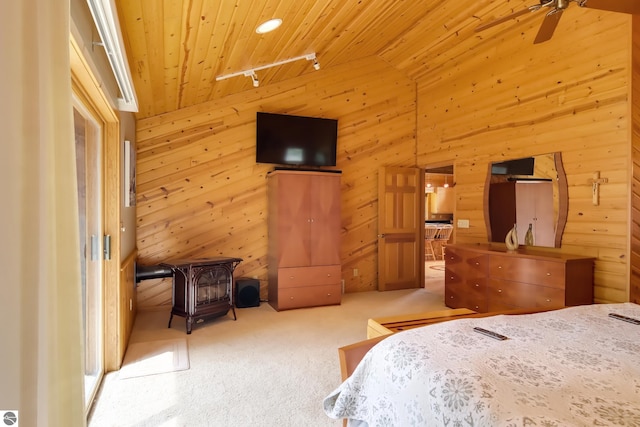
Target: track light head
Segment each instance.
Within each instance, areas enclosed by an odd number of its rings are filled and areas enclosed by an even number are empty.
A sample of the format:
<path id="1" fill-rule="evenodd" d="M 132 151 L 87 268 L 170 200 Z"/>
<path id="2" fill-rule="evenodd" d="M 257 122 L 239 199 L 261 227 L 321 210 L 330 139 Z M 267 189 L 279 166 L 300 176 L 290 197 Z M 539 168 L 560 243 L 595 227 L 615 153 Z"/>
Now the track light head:
<path id="1" fill-rule="evenodd" d="M 315 53 L 310 53 L 312 54 L 305 55 L 304 58 L 309 61 L 312 61 L 314 69 L 317 70 L 321 69 L 320 68 L 320 65 L 318 61 Z"/>
<path id="2" fill-rule="evenodd" d="M 247 70 L 244 74 L 245 76 L 250 77 L 252 81 L 253 87 L 259 87 L 259 82 L 258 77 L 255 71 L 253 70 Z"/>

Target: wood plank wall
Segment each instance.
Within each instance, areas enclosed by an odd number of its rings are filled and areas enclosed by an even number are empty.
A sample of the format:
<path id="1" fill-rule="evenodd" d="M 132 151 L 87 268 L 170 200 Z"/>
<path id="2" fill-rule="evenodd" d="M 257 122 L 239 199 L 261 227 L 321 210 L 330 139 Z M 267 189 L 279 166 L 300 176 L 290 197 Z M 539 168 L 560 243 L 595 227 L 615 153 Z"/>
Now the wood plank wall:
<path id="1" fill-rule="evenodd" d="M 272 165 L 255 164 L 255 116 L 257 111 L 335 118 L 339 120 L 337 169 L 342 170 L 342 240 L 341 249 L 346 293 L 377 289 L 377 175 L 379 166 L 416 166 L 416 84 L 382 61 L 374 57 L 356 61 L 347 66 L 327 68 L 281 84 L 271 85 L 137 122 L 137 245 L 140 264 L 146 265 L 159 263 L 171 259 L 190 257 L 230 256 L 243 258 L 234 276 L 260 278 L 262 299 L 267 297 L 267 202 L 265 177 Z M 138 289 L 138 309 L 163 308 L 171 304 L 171 280 L 148 280 L 141 283 Z M 358 268 L 359 275 L 354 277 L 353 268 Z"/>
<path id="2" fill-rule="evenodd" d="M 481 208 L 488 163 L 561 150 L 569 186 L 569 216 L 560 251 L 596 257 L 595 268 L 595 302 L 627 302 L 629 294 L 629 227 L 630 159 L 631 17 L 613 14 L 600 21 L 598 15 L 576 10 L 581 16 L 556 34 L 550 42 L 532 46 L 530 38 L 507 32 L 495 39 L 478 45 L 474 61 L 455 63 L 453 58 L 446 72 L 436 73 L 420 81 L 418 89 L 418 164 L 422 166 L 447 163 L 454 164 L 456 199 L 456 219 L 470 219 L 470 229 L 456 229 L 456 243 L 486 242 L 486 230 Z M 593 206 L 590 180 L 596 170 L 609 182 L 600 187 L 600 205 Z M 580 36 L 574 36 L 579 28 Z"/>
<path id="3" fill-rule="evenodd" d="M 631 138 L 632 138 L 632 171 L 631 226 L 631 244 L 630 301 L 640 304 L 640 126 L 640 16 L 634 16 L 632 20 L 632 49 L 634 53 L 632 60 L 632 108 L 631 115 L 633 122 Z"/>
<path id="4" fill-rule="evenodd" d="M 107 371 L 117 370 L 121 367 L 132 331 L 137 313 L 137 298 L 135 278 L 135 266 L 137 253 L 134 249 L 124 260 L 121 265 L 119 286 L 117 298 L 118 303 L 116 317 L 117 331 L 116 342 L 112 349 L 115 354 L 109 363 Z"/>

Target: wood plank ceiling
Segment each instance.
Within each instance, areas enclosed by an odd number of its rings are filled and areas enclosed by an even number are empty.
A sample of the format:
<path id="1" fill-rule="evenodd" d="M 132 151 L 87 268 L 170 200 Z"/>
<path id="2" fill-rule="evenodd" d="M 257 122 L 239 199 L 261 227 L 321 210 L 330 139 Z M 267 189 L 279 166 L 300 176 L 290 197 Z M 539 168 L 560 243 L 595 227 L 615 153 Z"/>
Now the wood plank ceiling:
<path id="1" fill-rule="evenodd" d="M 338 66 L 363 57 L 377 56 L 416 81 L 435 79 L 448 69 L 479 54 L 479 45 L 491 49 L 491 44 L 509 42 L 500 36 L 517 25 L 521 26 L 523 37 L 526 29 L 538 28 L 543 15 L 530 13 L 480 33 L 473 31 L 479 25 L 526 7 L 532 0 L 485 0 L 463 1 L 421 0 L 192 0 L 115 0 L 140 106 L 137 118 L 149 117 L 252 89 L 252 80 L 244 75 L 216 82 L 217 77 L 316 52 L 321 68 Z M 315 71 L 310 61 L 301 60 L 257 72 L 261 87 L 273 84 Z M 281 18 L 284 24 L 273 32 L 261 35 L 254 31 L 259 24 L 274 17 Z M 570 13 L 590 13 L 572 3 Z M 571 25 L 571 18 L 564 18 L 560 25 Z M 533 31 L 527 31 L 527 38 L 536 35 Z"/>

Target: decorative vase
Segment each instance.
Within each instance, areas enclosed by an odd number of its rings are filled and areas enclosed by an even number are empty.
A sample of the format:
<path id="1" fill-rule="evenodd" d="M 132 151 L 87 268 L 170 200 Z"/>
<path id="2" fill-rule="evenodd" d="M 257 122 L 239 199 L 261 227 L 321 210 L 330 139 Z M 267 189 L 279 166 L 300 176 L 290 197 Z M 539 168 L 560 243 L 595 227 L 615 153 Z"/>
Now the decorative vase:
<path id="1" fill-rule="evenodd" d="M 532 230 L 532 225 L 530 222 L 529 227 L 525 235 L 525 239 L 524 241 L 525 245 L 529 246 L 533 246 L 534 244 L 534 240 Z"/>
<path id="2" fill-rule="evenodd" d="M 517 234 L 517 226 L 515 223 L 514 226 L 506 235 L 505 242 L 506 246 L 509 251 L 513 251 L 517 250 L 519 246 Z"/>

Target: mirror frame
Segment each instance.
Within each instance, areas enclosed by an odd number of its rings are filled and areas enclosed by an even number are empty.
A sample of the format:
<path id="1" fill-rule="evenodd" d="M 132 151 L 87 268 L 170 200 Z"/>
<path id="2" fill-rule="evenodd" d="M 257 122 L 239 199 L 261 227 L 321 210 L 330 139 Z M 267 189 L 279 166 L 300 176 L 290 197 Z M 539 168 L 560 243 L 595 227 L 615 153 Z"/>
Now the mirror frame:
<path id="1" fill-rule="evenodd" d="M 561 248 L 562 239 L 568 216 L 568 184 L 565 171 L 563 166 L 561 152 L 552 153 L 557 174 L 558 194 L 558 211 L 557 215 L 554 242 L 554 248 Z M 489 213 L 489 192 L 492 173 L 492 164 L 496 162 L 489 162 L 488 167 L 484 190 L 484 194 L 483 209 L 488 242 L 492 243 L 492 234 Z"/>

